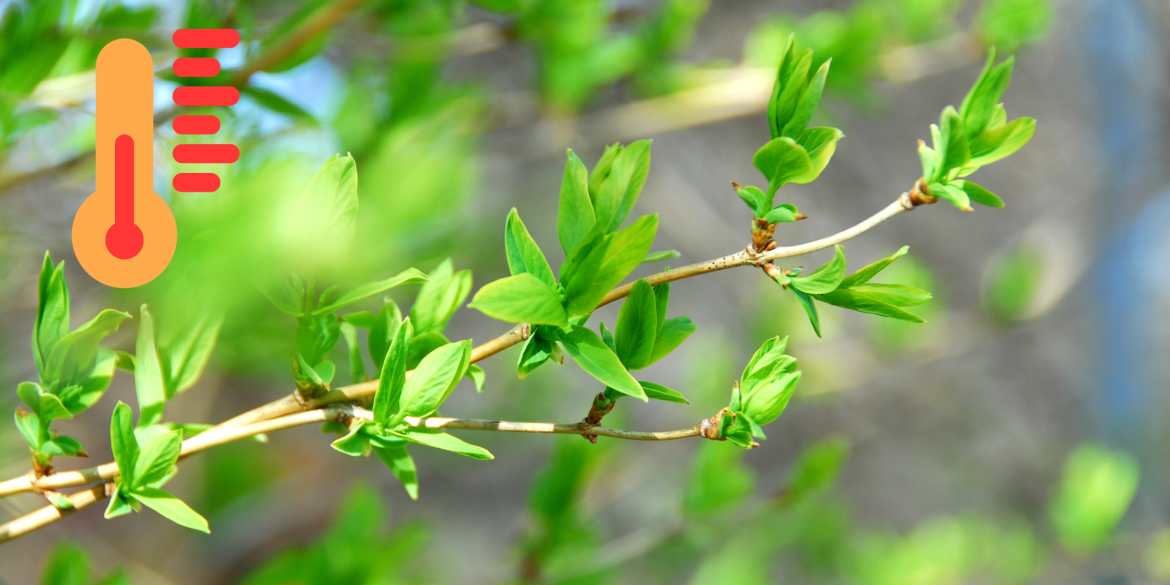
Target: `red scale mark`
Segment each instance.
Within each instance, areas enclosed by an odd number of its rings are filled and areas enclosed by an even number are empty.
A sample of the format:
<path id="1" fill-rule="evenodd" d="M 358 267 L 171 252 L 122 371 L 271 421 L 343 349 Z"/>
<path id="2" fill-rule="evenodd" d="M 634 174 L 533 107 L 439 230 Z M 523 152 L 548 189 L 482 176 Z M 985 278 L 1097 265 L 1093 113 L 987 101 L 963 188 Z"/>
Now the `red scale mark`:
<path id="1" fill-rule="evenodd" d="M 212 77 L 220 73 L 220 64 L 218 60 L 214 58 L 178 58 L 173 62 L 172 69 L 175 75 L 181 77 Z"/>
<path id="2" fill-rule="evenodd" d="M 178 173 L 173 180 L 173 187 L 180 192 L 214 192 L 220 187 L 220 179 L 215 173 Z"/>
<path id="3" fill-rule="evenodd" d="M 175 104 L 181 106 L 228 106 L 235 105 L 239 99 L 239 92 L 235 87 L 225 86 L 188 86 L 175 88 L 172 96 Z"/>
<path id="4" fill-rule="evenodd" d="M 173 159 L 179 163 L 233 163 L 238 160 L 240 153 L 238 148 L 231 144 L 181 144 L 174 147 L 173 152 Z"/>
<path id="5" fill-rule="evenodd" d="M 144 238 L 141 230 L 134 222 L 134 141 L 130 135 L 120 135 L 115 139 L 114 168 L 114 206 L 115 222 L 106 233 L 105 242 L 108 251 L 114 256 L 120 259 L 129 259 L 134 257 L 142 250 Z"/>
<path id="6" fill-rule="evenodd" d="M 186 135 L 199 134 L 204 135 L 217 133 L 220 128 L 220 122 L 217 116 L 211 115 L 181 115 L 173 119 L 172 124 L 172 128 L 177 134 Z"/>
<path id="7" fill-rule="evenodd" d="M 176 47 L 183 48 L 228 48 L 235 47 L 239 42 L 240 38 L 238 32 L 232 29 L 179 29 L 172 35 L 172 40 Z"/>

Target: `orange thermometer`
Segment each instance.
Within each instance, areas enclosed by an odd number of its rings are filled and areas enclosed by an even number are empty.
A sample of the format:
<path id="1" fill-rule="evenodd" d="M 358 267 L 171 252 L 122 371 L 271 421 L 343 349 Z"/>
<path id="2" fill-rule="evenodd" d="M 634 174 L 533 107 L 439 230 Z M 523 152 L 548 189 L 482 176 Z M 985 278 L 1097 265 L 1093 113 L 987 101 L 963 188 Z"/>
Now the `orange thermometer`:
<path id="1" fill-rule="evenodd" d="M 167 267 L 175 251 L 177 236 L 175 219 L 165 200 L 153 192 L 153 62 L 146 48 L 131 39 L 119 39 L 106 45 L 97 58 L 96 101 L 96 191 L 85 200 L 75 216 L 72 231 L 73 248 L 79 263 L 93 278 L 109 286 L 121 288 L 135 287 L 151 281 Z"/>

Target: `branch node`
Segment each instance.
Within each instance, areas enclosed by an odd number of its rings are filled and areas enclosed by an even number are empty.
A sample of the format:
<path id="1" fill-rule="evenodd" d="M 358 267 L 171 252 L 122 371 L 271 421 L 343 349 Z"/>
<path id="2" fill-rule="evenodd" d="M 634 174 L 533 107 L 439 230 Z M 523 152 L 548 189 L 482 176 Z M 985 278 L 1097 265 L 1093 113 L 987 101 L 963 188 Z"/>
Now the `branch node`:
<path id="1" fill-rule="evenodd" d="M 727 407 L 723 407 L 712 417 L 703 420 L 700 424 L 700 434 L 707 439 L 721 441 L 727 440 L 720 435 L 720 431 L 723 417 L 726 413 L 730 413 L 733 419 L 735 418 L 735 413 L 730 411 Z"/>

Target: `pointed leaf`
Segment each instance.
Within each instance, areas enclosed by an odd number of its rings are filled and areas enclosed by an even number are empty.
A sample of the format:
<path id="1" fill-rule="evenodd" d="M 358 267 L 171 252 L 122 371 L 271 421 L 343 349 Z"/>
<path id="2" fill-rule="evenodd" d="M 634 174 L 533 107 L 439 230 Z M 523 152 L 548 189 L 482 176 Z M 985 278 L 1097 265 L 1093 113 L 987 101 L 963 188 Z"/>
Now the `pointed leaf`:
<path id="1" fill-rule="evenodd" d="M 644 401 L 648 400 L 641 386 L 625 368 L 615 353 L 592 331 L 582 326 L 571 326 L 557 330 L 557 340 L 561 342 L 571 357 L 588 373 L 609 387 L 621 393 L 639 398 Z"/>
<path id="2" fill-rule="evenodd" d="M 490 317 L 513 323 L 545 324 L 563 326 L 568 324 L 568 317 L 557 293 L 535 276 L 525 273 L 497 280 L 482 287 L 476 294 L 469 306 L 478 310 Z"/>
<path id="3" fill-rule="evenodd" d="M 181 500 L 166 492 L 156 488 L 144 487 L 132 493 L 131 497 L 168 519 L 182 526 L 210 534 L 209 526 L 206 520 Z"/>
<path id="4" fill-rule="evenodd" d="M 654 290 L 645 280 L 638 280 L 620 309 L 615 331 L 615 340 L 616 354 L 628 370 L 642 369 L 648 365 L 655 343 L 658 326 Z"/>
<path id="5" fill-rule="evenodd" d="M 338 297 L 324 306 L 320 306 L 312 312 L 313 316 L 325 315 L 343 307 L 403 284 L 424 282 L 428 280 L 427 276 L 415 268 L 409 268 L 395 276 L 387 279 L 359 286 Z"/>
<path id="6" fill-rule="evenodd" d="M 596 221 L 593 207 L 589 195 L 588 175 L 585 166 L 570 148 L 567 152 L 567 162 L 561 187 L 557 226 L 558 236 L 563 251 L 568 255 L 576 248 L 589 233 Z"/>

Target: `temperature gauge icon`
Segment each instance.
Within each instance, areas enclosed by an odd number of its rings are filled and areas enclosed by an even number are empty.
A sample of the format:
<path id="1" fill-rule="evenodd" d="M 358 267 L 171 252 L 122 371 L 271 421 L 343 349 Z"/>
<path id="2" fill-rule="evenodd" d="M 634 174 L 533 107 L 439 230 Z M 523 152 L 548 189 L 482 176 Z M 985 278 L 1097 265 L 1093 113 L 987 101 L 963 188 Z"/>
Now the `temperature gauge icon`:
<path id="1" fill-rule="evenodd" d="M 73 247 L 79 263 L 95 279 L 109 286 L 121 288 L 135 287 L 151 281 L 167 267 L 174 253 L 177 237 L 175 218 L 165 200 L 153 192 L 153 62 L 146 48 L 129 38 L 110 42 L 100 53 L 97 62 L 96 101 L 96 191 L 85 200 L 75 217 L 72 229 Z"/>

